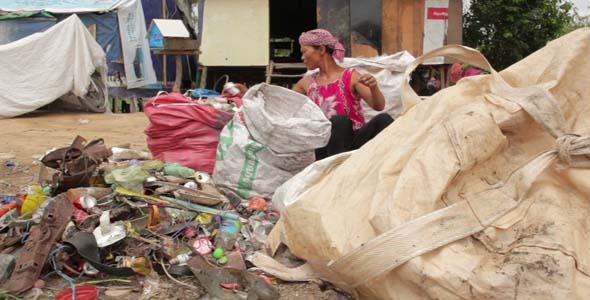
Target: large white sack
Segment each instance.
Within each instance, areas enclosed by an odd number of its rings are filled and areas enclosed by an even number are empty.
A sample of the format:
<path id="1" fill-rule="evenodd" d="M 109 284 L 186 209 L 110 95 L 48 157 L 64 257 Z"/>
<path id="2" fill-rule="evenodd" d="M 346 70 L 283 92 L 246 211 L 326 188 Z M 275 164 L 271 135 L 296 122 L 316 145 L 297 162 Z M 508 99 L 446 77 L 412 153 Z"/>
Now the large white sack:
<path id="1" fill-rule="evenodd" d="M 406 83 L 402 94 L 406 112 L 374 139 L 356 151 L 327 165 L 318 161 L 300 174 L 315 174 L 309 182 L 298 176 L 291 180 L 293 189 L 280 193 L 297 199 L 281 199 L 287 205 L 267 242 L 267 254 L 272 255 L 279 243 L 284 242 L 295 255 L 307 261 L 307 267 L 292 271 L 272 265 L 262 252 L 251 259 L 257 266 L 288 279 L 321 278 L 364 299 L 586 299 L 590 292 L 590 221 L 590 136 L 590 29 L 581 29 L 550 43 L 545 47 L 500 73 L 467 78 L 421 102 Z M 484 68 L 489 67 L 487 61 L 475 50 L 452 45 L 433 52 L 456 58 Z M 424 55 L 409 67 L 406 76 L 417 64 L 433 55 Z"/>
<path id="2" fill-rule="evenodd" d="M 385 99 L 385 108 L 381 111 L 374 111 L 365 101 L 361 101 L 361 105 L 363 110 L 363 117 L 368 121 L 378 114 L 383 113 L 387 113 L 396 120 L 403 110 L 401 99 L 401 88 L 404 81 L 404 72 L 409 64 L 416 60 L 408 51 L 403 51 L 392 55 L 379 56 L 368 58 L 359 57 L 355 58 L 344 58 L 344 60 L 340 65 L 346 68 L 353 68 L 362 74 L 367 73 L 373 75 L 376 79 L 379 87 Z"/>
<path id="3" fill-rule="evenodd" d="M 243 107 L 221 131 L 213 177 L 218 188 L 232 191 L 245 199 L 258 195 L 270 199 L 278 186 L 282 184 L 307 166 L 315 161 L 314 149 L 325 146 L 330 136 L 331 124 L 316 105 L 308 97 L 282 87 L 265 84 L 261 84 L 251 87 L 243 98 Z"/>

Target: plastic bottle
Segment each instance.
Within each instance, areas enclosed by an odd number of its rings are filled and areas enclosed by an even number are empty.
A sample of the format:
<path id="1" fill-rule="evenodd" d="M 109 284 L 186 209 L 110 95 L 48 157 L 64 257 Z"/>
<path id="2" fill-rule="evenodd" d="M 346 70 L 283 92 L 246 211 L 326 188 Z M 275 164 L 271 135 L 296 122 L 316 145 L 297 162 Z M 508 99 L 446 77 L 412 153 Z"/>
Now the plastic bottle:
<path id="1" fill-rule="evenodd" d="M 191 255 L 190 253 L 183 253 L 173 258 L 168 262 L 173 265 L 181 265 L 186 263 L 190 259 Z"/>
<path id="2" fill-rule="evenodd" d="M 142 275 L 147 276 L 153 272 L 150 261 L 147 257 L 139 257 L 121 256 L 116 258 L 116 260 L 118 263 L 118 267 L 126 267 L 130 268 L 135 272 Z"/>
<path id="3" fill-rule="evenodd" d="M 233 249 L 241 229 L 241 224 L 238 220 L 234 220 L 226 218 L 222 218 L 221 224 L 215 241 L 215 246 L 222 248 L 226 250 L 231 250 Z"/>
<path id="4" fill-rule="evenodd" d="M 146 257 L 137 257 L 132 260 L 131 267 L 133 271 L 139 274 L 146 276 L 152 273 L 153 271 L 152 269 L 150 260 Z"/>
<path id="5" fill-rule="evenodd" d="M 166 175 L 170 175 L 183 178 L 189 178 L 194 176 L 196 171 L 190 168 L 184 166 L 178 163 L 166 163 L 164 166 L 163 170 Z"/>

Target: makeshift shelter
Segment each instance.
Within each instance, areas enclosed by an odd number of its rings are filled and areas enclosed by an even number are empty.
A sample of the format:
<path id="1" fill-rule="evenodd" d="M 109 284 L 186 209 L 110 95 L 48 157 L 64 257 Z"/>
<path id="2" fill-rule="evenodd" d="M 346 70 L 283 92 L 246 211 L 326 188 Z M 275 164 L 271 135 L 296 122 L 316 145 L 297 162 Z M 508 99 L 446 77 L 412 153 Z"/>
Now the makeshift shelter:
<path id="1" fill-rule="evenodd" d="M 106 79 L 106 65 L 105 54 L 76 15 L 72 16 L 43 32 L 26 37 L 17 41 L 0 47 L 0 63 L 3 67 L 0 71 L 0 88 L 3 92 L 0 96 L 0 118 L 17 116 L 34 110 L 54 101 L 63 95 L 71 91 L 78 97 L 84 97 L 89 91 L 89 86 L 105 85 Z M 91 75 L 97 72 L 102 80 L 92 81 Z M 99 102 L 103 104 L 107 102 L 107 95 L 103 94 Z M 54 42 L 59 39 L 59 43 Z"/>
<path id="2" fill-rule="evenodd" d="M 145 37 L 136 30 L 146 30 L 146 25 L 156 18 L 181 18 L 181 13 L 175 6 L 175 1 L 171 0 L 155 3 L 155 1 L 144 0 L 138 1 L 132 0 L 84 1 L 67 2 L 45 1 L 16 1 L 0 0 L 0 10 L 5 14 L 0 14 L 0 44 L 11 42 L 37 32 L 43 31 L 74 13 L 78 14 L 83 23 L 95 34 L 96 39 L 107 55 L 108 73 L 108 84 L 110 94 L 117 97 L 150 96 L 154 94 L 153 88 L 160 89 L 160 85 L 152 84 L 163 81 L 165 72 L 162 64 L 166 61 L 165 56 L 151 54 L 148 47 L 141 47 L 142 51 L 137 51 L 137 45 L 134 41 L 144 41 L 138 36 Z M 193 70 L 187 61 L 183 61 L 183 70 L 188 73 L 184 78 L 194 78 L 189 72 Z M 129 25 L 122 25 L 126 20 L 137 21 L 134 27 L 136 31 L 131 34 Z M 175 67 L 173 61 L 167 63 L 168 73 L 173 73 Z M 135 15 L 143 15 L 143 18 L 136 18 Z M 145 89 L 136 87 L 147 87 L 152 89 Z"/>

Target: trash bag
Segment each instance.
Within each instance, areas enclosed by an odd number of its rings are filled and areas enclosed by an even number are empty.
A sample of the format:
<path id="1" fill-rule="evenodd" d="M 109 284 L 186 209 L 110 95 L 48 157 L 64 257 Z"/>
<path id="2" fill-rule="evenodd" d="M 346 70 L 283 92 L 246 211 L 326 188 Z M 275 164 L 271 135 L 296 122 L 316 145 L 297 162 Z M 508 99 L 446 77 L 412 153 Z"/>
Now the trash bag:
<path id="1" fill-rule="evenodd" d="M 590 293 L 590 250 L 585 243 L 590 237 L 590 185 L 588 180 L 590 163 L 590 89 L 590 29 L 580 29 L 557 40 L 500 73 L 493 70 L 477 50 L 458 46 L 447 46 L 420 57 L 406 71 L 406 76 L 425 59 L 441 55 L 449 56 L 491 71 L 490 75 L 467 77 L 422 102 L 406 83 L 402 92 L 405 113 L 374 139 L 353 153 L 348 153 L 329 164 L 315 163 L 280 189 L 292 189 L 277 195 L 289 195 L 297 199 L 272 199 L 285 204 L 280 220 L 268 237 L 265 254 L 272 255 L 281 241 L 314 272 L 310 277 L 321 278 L 364 299 L 585 299 Z M 253 263 L 264 270 L 287 277 L 289 270 L 254 258 Z M 311 174 L 310 181 L 297 177 Z"/>
<path id="2" fill-rule="evenodd" d="M 217 158 L 213 178 L 218 188 L 233 191 L 243 198 L 247 199 L 253 196 L 271 197 L 277 187 L 310 164 L 315 161 L 314 149 L 325 146 L 329 140 L 331 124 L 316 105 L 308 97 L 282 87 L 265 84 L 260 84 L 250 88 L 243 98 L 243 107 L 226 126 L 221 133 L 217 153 Z"/>
<path id="3" fill-rule="evenodd" d="M 233 112 L 227 112 L 208 105 L 201 104 L 178 93 L 171 93 L 156 96 L 150 99 L 144 106 L 144 111 L 151 122 L 145 130 L 148 146 L 155 158 L 167 162 L 176 162 L 193 169 L 211 174 L 215 165 L 215 155 L 220 131 L 233 116 Z"/>

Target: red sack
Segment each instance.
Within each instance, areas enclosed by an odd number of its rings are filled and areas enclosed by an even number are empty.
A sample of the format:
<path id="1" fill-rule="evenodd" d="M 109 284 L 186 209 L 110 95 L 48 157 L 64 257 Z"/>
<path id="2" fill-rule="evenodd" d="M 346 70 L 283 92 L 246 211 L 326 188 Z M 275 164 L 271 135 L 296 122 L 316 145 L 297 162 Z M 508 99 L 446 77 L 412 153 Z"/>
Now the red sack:
<path id="1" fill-rule="evenodd" d="M 219 139 L 219 134 L 228 121 L 233 117 L 233 113 L 217 109 L 209 105 L 201 104 L 178 93 L 172 93 L 155 96 L 148 100 L 144 106 L 144 111 L 151 122 L 144 131 L 147 136 L 147 144 L 154 157 L 165 162 L 176 162 L 198 171 L 202 171 L 212 174 L 214 170 L 216 150 Z"/>

